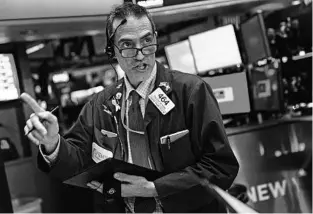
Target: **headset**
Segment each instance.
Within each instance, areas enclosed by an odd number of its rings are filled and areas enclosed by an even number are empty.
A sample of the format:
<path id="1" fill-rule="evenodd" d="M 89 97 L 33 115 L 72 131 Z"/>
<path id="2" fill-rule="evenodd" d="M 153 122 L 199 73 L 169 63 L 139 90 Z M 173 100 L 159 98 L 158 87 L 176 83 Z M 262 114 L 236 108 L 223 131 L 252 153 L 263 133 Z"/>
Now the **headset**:
<path id="1" fill-rule="evenodd" d="M 112 35 L 110 36 L 109 37 L 108 26 L 107 24 L 106 28 L 106 32 L 107 44 L 105 49 L 105 53 L 108 55 L 109 59 L 113 59 L 115 57 L 114 46 L 112 39 L 114 38 L 114 36 L 116 33 L 119 27 L 123 25 L 127 22 L 127 19 L 126 18 L 121 21 L 121 22 L 116 28 Z M 150 19 L 151 26 L 153 26 L 153 25 Z M 157 33 L 154 28 L 154 30 L 156 35 L 157 35 Z"/>
<path id="2" fill-rule="evenodd" d="M 117 26 L 115 30 L 111 36 L 109 36 L 108 27 L 107 25 L 106 30 L 107 45 L 105 49 L 106 53 L 110 59 L 113 59 L 115 56 L 114 48 L 114 44 L 113 44 L 112 40 L 117 30 L 120 26 L 125 24 L 127 21 L 127 19 L 123 19 L 119 25 Z"/>

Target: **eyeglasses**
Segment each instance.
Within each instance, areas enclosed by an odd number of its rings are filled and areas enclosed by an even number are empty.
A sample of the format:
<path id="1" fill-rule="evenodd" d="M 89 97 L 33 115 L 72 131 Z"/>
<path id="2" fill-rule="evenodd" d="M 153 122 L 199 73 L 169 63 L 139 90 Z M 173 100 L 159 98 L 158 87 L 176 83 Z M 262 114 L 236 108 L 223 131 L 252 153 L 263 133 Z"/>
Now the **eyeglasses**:
<path id="1" fill-rule="evenodd" d="M 118 49 L 120 53 L 123 58 L 131 58 L 137 56 L 139 50 L 144 55 L 149 55 L 154 54 L 157 50 L 158 44 L 154 44 L 142 47 L 143 48 L 131 48 L 119 49 L 114 43 L 114 46 Z"/>

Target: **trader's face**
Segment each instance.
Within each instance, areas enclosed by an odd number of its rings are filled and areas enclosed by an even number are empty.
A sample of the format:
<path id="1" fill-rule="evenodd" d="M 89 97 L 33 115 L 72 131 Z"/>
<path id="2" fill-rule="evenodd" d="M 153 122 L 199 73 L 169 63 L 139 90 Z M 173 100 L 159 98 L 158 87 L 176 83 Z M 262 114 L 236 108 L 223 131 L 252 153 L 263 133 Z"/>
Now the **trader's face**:
<path id="1" fill-rule="evenodd" d="M 127 17 L 127 22 L 119 27 L 116 32 L 114 40 L 115 45 L 120 49 L 131 48 L 141 48 L 148 45 L 152 44 L 156 44 L 156 35 L 153 31 L 151 24 L 149 20 L 146 16 L 139 18 L 133 17 L 135 16 Z M 115 54 L 119 64 L 124 71 L 131 83 L 135 82 L 135 84 L 145 80 L 149 77 L 152 71 L 153 67 L 155 63 L 155 53 L 148 55 L 144 55 L 139 50 L 137 55 L 131 58 L 124 58 L 116 47 L 114 47 Z M 121 23 L 122 19 L 116 19 L 113 23 L 113 32 L 117 26 Z"/>

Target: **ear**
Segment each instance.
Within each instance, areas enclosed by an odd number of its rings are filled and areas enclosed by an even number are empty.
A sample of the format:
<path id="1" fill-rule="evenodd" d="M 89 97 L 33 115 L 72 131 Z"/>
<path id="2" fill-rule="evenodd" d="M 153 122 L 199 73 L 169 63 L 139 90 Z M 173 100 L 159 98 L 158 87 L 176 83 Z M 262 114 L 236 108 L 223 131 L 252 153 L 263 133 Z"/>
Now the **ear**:
<path id="1" fill-rule="evenodd" d="M 158 36 L 158 32 L 157 31 L 154 32 L 157 39 Z"/>

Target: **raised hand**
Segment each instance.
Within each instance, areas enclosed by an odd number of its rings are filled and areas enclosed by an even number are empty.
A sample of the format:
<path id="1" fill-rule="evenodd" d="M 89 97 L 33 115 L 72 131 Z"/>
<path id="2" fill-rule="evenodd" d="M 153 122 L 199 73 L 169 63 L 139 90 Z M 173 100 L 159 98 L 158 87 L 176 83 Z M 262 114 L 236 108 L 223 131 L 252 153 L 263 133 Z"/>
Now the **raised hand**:
<path id="1" fill-rule="evenodd" d="M 26 136 L 36 145 L 43 144 L 47 153 L 53 152 L 57 145 L 58 139 L 59 127 L 57 118 L 51 113 L 42 109 L 32 97 L 26 93 L 22 93 L 20 97 L 34 112 L 27 121 L 24 130 L 25 134 L 29 132 L 30 130 L 35 129 Z"/>

